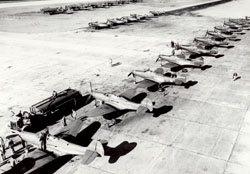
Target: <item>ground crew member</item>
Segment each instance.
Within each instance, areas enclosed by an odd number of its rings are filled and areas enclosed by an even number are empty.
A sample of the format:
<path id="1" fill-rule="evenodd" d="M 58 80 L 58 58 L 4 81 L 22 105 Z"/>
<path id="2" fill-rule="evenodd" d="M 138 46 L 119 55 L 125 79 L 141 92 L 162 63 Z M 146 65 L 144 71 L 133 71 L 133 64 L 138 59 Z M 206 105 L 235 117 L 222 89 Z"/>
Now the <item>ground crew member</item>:
<path id="1" fill-rule="evenodd" d="M 0 151 L 2 160 L 3 162 L 6 158 L 5 153 L 6 153 L 4 140 L 0 137 L 1 142 L 0 147 Z"/>
<path id="2" fill-rule="evenodd" d="M 76 119 L 77 115 L 76 111 L 72 109 L 72 113 L 71 114 L 72 118 Z"/>
<path id="3" fill-rule="evenodd" d="M 24 155 L 23 153 L 22 159 L 24 159 L 28 157 L 29 150 L 27 146 L 24 150 Z"/>
<path id="4" fill-rule="evenodd" d="M 40 138 L 39 139 L 41 146 L 40 148 L 45 151 L 46 151 L 46 145 L 47 135 L 49 134 L 48 127 L 45 131 L 40 133 Z"/>
<path id="5" fill-rule="evenodd" d="M 15 154 L 14 143 L 14 141 L 10 138 L 8 141 L 8 147 L 12 150 L 13 156 Z"/>
<path id="6" fill-rule="evenodd" d="M 9 161 L 12 167 L 14 167 L 16 164 L 16 162 L 14 158 L 12 157 L 10 157 Z"/>
<path id="7" fill-rule="evenodd" d="M 1 145 L 1 150 L 0 150 L 2 162 L 3 161 L 6 159 L 5 153 L 5 149 L 4 151 Z"/>
<path id="8" fill-rule="evenodd" d="M 57 92 L 54 90 L 53 89 L 52 98 L 54 98 L 54 100 L 57 96 Z"/>

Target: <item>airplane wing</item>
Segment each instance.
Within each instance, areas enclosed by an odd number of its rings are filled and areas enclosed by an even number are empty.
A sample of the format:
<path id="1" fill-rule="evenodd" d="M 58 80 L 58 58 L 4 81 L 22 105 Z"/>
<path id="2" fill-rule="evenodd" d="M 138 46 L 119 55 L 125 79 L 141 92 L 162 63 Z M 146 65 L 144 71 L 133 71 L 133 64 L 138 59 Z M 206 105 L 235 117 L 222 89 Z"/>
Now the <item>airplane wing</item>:
<path id="1" fill-rule="evenodd" d="M 122 97 L 133 102 L 137 103 L 141 103 L 141 102 L 147 95 L 146 93 L 142 92 L 141 92 L 137 94 L 137 93 L 136 89 L 129 89 L 127 90 L 118 96 L 121 97 Z"/>
<path id="2" fill-rule="evenodd" d="M 144 80 L 143 80 L 140 82 L 139 83 L 136 87 L 137 88 L 146 88 L 156 85 L 157 83 L 153 81 L 146 79 Z"/>
<path id="3" fill-rule="evenodd" d="M 77 136 L 81 129 L 83 125 L 84 119 L 85 121 L 84 117 L 80 117 L 82 118 L 79 118 L 73 121 L 69 124 L 68 125 L 63 127 L 63 128 L 59 130 L 55 133 L 54 134 L 53 132 L 54 136 L 62 138 L 69 135 L 75 137 Z"/>
<path id="4" fill-rule="evenodd" d="M 137 89 L 129 89 L 119 95 L 119 97 L 123 97 L 129 100 L 130 100 L 135 96 L 137 91 L 135 90 Z"/>
<path id="5" fill-rule="evenodd" d="M 88 112 L 83 115 L 90 117 L 102 116 L 113 112 L 117 111 L 117 109 L 107 104 L 102 104 L 104 105 L 98 106 L 98 107 L 94 109 L 89 111 L 90 112 Z"/>
<path id="6" fill-rule="evenodd" d="M 168 63 L 167 63 L 163 65 L 162 66 L 166 68 L 174 68 L 179 66 L 180 65 L 170 62 Z"/>

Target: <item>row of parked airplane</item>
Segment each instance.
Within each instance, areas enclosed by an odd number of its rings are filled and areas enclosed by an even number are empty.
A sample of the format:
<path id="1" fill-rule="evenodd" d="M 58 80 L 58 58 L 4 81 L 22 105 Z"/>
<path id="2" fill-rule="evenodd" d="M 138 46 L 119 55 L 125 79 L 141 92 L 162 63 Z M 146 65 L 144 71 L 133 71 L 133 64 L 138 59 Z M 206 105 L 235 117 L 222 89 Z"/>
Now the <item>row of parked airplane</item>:
<path id="1" fill-rule="evenodd" d="M 95 140 L 89 139 L 89 143 L 85 146 L 81 143 L 84 137 L 79 136 L 79 132 L 86 117 L 103 116 L 104 119 L 111 120 L 112 124 L 108 126 L 112 126 L 118 123 L 118 119 L 117 118 L 127 112 L 134 111 L 136 115 L 144 114 L 148 112 L 154 113 L 158 110 L 155 107 L 155 103 L 148 98 L 146 93 L 136 94 L 136 89 L 145 87 L 150 91 L 151 86 L 156 86 L 159 92 L 164 91 L 166 86 L 175 85 L 182 85 L 186 87 L 191 86 L 189 85 L 185 74 L 189 68 L 199 68 L 204 71 L 207 67 L 204 64 L 204 56 L 212 56 L 216 58 L 223 56 L 213 47 L 234 48 L 230 41 L 238 41 L 237 34 L 244 34 L 246 30 L 250 30 L 250 18 L 246 17 L 245 19 L 230 19 L 221 26 L 214 27 L 214 31 L 207 31 L 205 37 L 195 37 L 193 43 L 186 45 L 177 44 L 171 41 L 171 44 L 173 51 L 172 55 L 165 55 L 161 54 L 156 58 L 156 62 L 160 61 L 162 66 L 154 71 L 149 70 L 135 70 L 129 73 L 129 77 L 131 75 L 135 78 L 136 88 L 130 89 L 118 95 L 104 93 L 93 91 L 91 86 L 91 92 L 84 99 L 84 105 L 88 104 L 94 100 L 97 107 L 85 113 L 70 124 L 66 126 L 56 134 L 47 136 L 47 146 L 46 150 L 54 153 L 58 155 L 80 155 L 84 164 L 88 164 L 97 157 L 107 155 L 107 149 L 111 150 L 107 145 L 107 141 L 101 140 Z M 45 117 L 49 117 L 55 112 L 60 110 L 66 106 L 62 102 L 65 98 L 71 110 L 73 106 L 69 105 L 69 100 L 70 102 L 73 96 L 73 103 L 76 103 L 80 101 L 78 94 L 69 90 L 56 94 L 51 97 L 42 101 L 32 106 L 31 113 L 31 117 L 35 117 L 40 114 L 45 114 Z M 45 153 L 40 147 L 39 137 L 37 133 L 29 132 L 23 129 L 15 130 L 12 129 L 13 133 L 19 135 L 23 140 L 37 148 L 40 153 Z M 143 78 L 140 82 L 136 81 L 136 77 Z M 176 54 L 176 50 L 182 50 L 181 54 Z M 44 113 L 47 108 L 53 108 L 48 112 Z M 175 73 L 182 70 L 181 74 Z M 111 113 L 116 113 L 116 117 Z M 164 64 L 161 62 L 167 62 Z"/>
<path id="2" fill-rule="evenodd" d="M 141 0 L 115 0 L 111 1 L 105 1 L 86 3 L 81 3 L 63 6 L 57 7 L 52 7 L 42 8 L 41 11 L 45 14 L 55 15 L 56 14 L 72 14 L 76 11 L 86 10 L 91 11 L 95 9 L 96 8 L 108 8 L 112 6 L 118 6 L 126 4 L 141 2 Z"/>

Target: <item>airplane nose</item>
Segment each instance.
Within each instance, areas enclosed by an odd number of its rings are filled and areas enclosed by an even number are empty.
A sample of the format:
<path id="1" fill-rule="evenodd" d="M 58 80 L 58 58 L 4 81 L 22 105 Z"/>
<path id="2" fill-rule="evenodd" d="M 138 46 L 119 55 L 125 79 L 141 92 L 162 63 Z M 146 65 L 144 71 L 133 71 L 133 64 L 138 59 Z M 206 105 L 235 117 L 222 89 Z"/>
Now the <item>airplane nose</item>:
<path id="1" fill-rule="evenodd" d="M 99 100 L 106 101 L 107 100 L 107 96 L 104 95 L 104 94 L 96 92 L 93 92 L 91 93 L 94 98 Z"/>
<path id="2" fill-rule="evenodd" d="M 101 94 L 96 92 L 92 92 L 92 96 L 95 98 L 100 98 Z"/>

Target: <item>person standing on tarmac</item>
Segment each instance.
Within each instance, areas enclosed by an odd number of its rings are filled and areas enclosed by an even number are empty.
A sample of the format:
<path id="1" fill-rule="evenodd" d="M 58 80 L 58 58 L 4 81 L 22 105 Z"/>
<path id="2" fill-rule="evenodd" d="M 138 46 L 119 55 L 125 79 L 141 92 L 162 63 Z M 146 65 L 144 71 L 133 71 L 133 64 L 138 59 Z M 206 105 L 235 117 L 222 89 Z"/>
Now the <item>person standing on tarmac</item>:
<path id="1" fill-rule="evenodd" d="M 4 161 L 6 158 L 5 153 L 6 153 L 5 149 L 5 145 L 3 139 L 0 137 L 1 142 L 0 147 L 0 152 L 2 161 Z"/>
<path id="2" fill-rule="evenodd" d="M 8 139 L 8 147 L 12 150 L 13 156 L 15 153 L 14 145 L 15 145 L 13 140 L 11 139 L 12 138 Z"/>
<path id="3" fill-rule="evenodd" d="M 39 142 L 40 140 L 41 147 L 40 148 L 45 151 L 46 151 L 46 147 L 48 147 L 46 145 L 47 137 L 49 133 L 49 131 L 47 127 L 45 131 L 40 133 Z"/>

